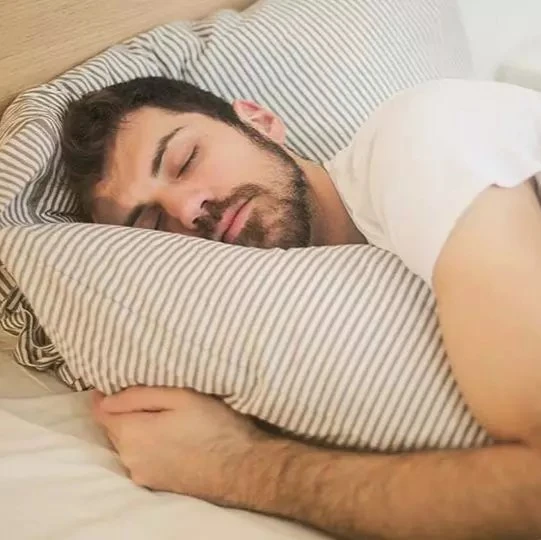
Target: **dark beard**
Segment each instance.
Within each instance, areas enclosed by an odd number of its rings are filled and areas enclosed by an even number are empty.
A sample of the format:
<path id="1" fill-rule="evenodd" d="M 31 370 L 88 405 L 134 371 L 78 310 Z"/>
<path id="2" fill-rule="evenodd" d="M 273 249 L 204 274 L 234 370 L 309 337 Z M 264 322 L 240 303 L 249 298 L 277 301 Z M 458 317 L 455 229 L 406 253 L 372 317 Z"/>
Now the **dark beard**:
<path id="1" fill-rule="evenodd" d="M 207 201 L 205 205 L 206 215 L 197 219 L 198 230 L 203 238 L 212 238 L 217 225 L 227 209 L 238 202 L 264 196 L 271 201 L 266 209 L 268 215 L 275 213 L 281 217 L 275 222 L 276 230 L 269 231 L 265 230 L 260 209 L 255 208 L 236 240 L 237 245 L 265 248 L 279 247 L 285 249 L 296 247 L 305 247 L 310 246 L 312 214 L 308 194 L 307 180 L 303 171 L 282 147 L 262 135 L 252 127 L 246 125 L 241 128 L 252 142 L 267 153 L 276 165 L 276 169 L 281 184 L 278 190 L 284 192 L 278 194 L 255 184 L 247 184 L 239 187 L 223 201 Z M 276 231 L 280 232 L 275 239 Z"/>

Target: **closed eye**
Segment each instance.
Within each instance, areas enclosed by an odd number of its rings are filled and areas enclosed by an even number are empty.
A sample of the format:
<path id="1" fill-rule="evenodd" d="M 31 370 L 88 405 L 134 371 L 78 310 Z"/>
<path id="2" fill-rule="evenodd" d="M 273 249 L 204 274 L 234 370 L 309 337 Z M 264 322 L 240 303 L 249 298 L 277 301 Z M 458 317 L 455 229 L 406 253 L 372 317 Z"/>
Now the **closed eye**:
<path id="1" fill-rule="evenodd" d="M 193 149 L 190 155 L 180 169 L 178 173 L 177 178 L 186 173 L 190 168 L 194 161 L 197 156 L 199 148 L 196 144 Z"/>

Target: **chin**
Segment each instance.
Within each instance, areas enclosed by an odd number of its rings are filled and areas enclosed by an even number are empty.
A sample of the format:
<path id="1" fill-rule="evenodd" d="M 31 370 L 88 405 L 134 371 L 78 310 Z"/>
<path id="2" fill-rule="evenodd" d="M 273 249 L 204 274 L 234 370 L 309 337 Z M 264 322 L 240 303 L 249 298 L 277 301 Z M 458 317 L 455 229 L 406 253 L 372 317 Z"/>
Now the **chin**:
<path id="1" fill-rule="evenodd" d="M 304 247 L 310 246 L 310 236 L 309 231 L 303 230 L 292 231 L 276 226 L 264 230 L 260 223 L 249 223 L 237 238 L 234 243 L 238 245 L 263 249 L 270 249 L 277 248 L 286 249 Z"/>

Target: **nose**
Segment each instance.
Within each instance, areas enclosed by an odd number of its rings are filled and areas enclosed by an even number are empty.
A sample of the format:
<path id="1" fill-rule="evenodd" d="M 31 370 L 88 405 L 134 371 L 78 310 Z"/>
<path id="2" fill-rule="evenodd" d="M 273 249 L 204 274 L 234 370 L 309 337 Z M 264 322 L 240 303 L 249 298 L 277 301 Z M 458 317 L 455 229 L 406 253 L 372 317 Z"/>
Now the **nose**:
<path id="1" fill-rule="evenodd" d="M 195 231 L 197 228 L 197 219 L 205 215 L 205 203 L 209 200 L 210 196 L 204 189 L 193 189 L 191 190 L 175 190 L 168 193 L 164 193 L 161 198 L 160 205 L 168 215 L 179 222 L 182 227 L 188 231 Z"/>

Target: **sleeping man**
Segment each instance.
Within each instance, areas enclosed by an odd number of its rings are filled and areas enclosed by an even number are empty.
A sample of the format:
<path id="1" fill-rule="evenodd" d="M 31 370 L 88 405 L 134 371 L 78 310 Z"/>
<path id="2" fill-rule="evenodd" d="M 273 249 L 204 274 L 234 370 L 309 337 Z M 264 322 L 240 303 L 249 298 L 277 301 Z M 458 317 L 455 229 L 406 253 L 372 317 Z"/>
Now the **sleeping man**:
<path id="1" fill-rule="evenodd" d="M 541 96 L 532 91 L 500 83 L 448 80 L 430 82 L 402 93 L 382 105 L 360 129 L 349 147 L 325 164 L 312 163 L 286 149 L 284 123 L 272 112 L 248 100 L 230 103 L 183 82 L 154 78 L 130 81 L 86 96 L 71 106 L 64 123 L 63 150 L 70 181 L 80 197 L 87 220 L 156 229 L 260 248 L 365 243 L 396 253 L 408 267 L 426 281 L 435 293 L 444 340 L 457 382 L 475 417 L 501 444 L 475 450 L 443 451 L 391 455 L 365 454 L 318 448 L 268 434 L 217 400 L 186 389 L 132 388 L 108 398 L 96 393 L 94 410 L 134 481 L 140 485 L 195 496 L 221 504 L 292 518 L 344 538 L 435 539 L 533 539 L 541 537 L 541 213 L 537 187 L 541 177 Z"/>

